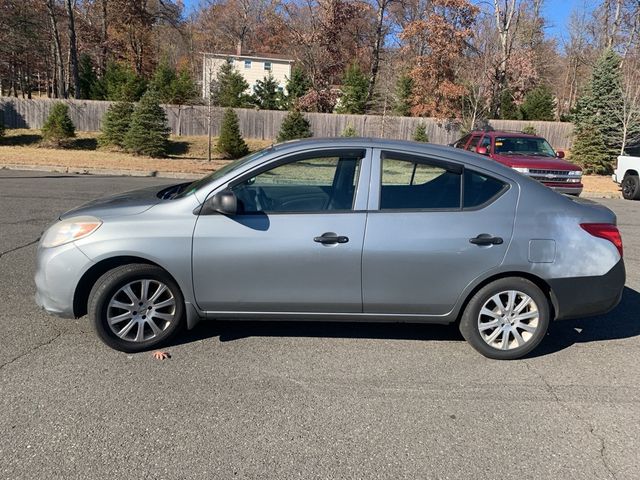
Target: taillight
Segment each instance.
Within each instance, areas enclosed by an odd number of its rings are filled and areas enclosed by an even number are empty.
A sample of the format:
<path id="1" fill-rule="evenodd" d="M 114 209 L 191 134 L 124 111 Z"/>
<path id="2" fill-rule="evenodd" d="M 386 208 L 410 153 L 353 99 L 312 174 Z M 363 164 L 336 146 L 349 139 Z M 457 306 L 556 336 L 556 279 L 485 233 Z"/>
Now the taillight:
<path id="1" fill-rule="evenodd" d="M 584 223 L 579 225 L 586 231 L 593 236 L 605 239 L 613 243 L 618 250 L 622 258 L 623 255 L 623 247 L 620 233 L 617 227 L 613 224 L 595 223 Z"/>

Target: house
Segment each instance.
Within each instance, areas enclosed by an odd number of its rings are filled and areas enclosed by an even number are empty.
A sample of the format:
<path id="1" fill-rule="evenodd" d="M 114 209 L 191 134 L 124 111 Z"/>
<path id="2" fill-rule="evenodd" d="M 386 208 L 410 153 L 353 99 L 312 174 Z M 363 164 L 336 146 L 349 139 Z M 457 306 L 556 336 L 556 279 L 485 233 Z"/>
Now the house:
<path id="1" fill-rule="evenodd" d="M 208 98 L 211 81 L 215 81 L 220 66 L 225 62 L 232 63 L 236 70 L 241 73 L 249 85 L 249 89 L 246 93 L 252 93 L 255 85 L 258 80 L 262 80 L 271 74 L 278 83 L 280 87 L 283 91 L 289 77 L 290 79 L 293 60 L 270 54 L 251 55 L 247 54 L 203 53 L 203 63 L 202 94 L 203 98 Z"/>

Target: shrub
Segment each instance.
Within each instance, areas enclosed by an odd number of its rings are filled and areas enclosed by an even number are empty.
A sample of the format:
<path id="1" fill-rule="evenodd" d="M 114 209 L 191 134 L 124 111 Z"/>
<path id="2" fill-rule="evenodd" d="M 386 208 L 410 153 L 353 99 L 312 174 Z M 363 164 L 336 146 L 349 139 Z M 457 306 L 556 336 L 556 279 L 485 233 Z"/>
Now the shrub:
<path id="1" fill-rule="evenodd" d="M 109 107 L 103 117 L 102 126 L 102 134 L 99 139 L 100 145 L 114 145 L 120 147 L 125 147 L 124 141 L 125 136 L 131 125 L 132 114 L 134 110 L 133 104 L 128 102 L 116 102 Z"/>
<path id="2" fill-rule="evenodd" d="M 228 108 L 225 112 L 222 123 L 220 136 L 218 137 L 217 148 L 219 152 L 230 158 L 239 158 L 247 154 L 249 150 L 240 132 L 238 118 L 236 113 L 232 108 Z"/>
<path id="3" fill-rule="evenodd" d="M 47 119 L 42 129 L 43 140 L 55 144 L 56 146 L 60 146 L 68 139 L 75 137 L 75 127 L 69 115 L 69 109 L 67 105 L 58 101 L 53 106 Z"/>
<path id="4" fill-rule="evenodd" d="M 356 130 L 353 126 L 352 124 L 348 124 L 341 134 L 342 137 L 356 137 L 358 134 Z"/>
<path id="5" fill-rule="evenodd" d="M 527 125 L 522 129 L 522 133 L 533 135 L 537 135 L 537 131 L 535 127 L 532 125 Z"/>
<path id="6" fill-rule="evenodd" d="M 277 139 L 279 142 L 290 140 L 304 138 L 308 138 L 312 136 L 310 125 L 308 121 L 300 111 L 296 110 L 289 112 L 283 121 Z"/>
<path id="7" fill-rule="evenodd" d="M 429 142 L 429 138 L 427 133 L 426 130 L 426 125 L 423 123 L 419 123 L 416 127 L 416 128 L 413 134 L 413 140 L 417 142 Z"/>
<path id="8" fill-rule="evenodd" d="M 143 96 L 138 104 L 135 108 L 132 114 L 130 127 L 124 137 L 124 145 L 127 150 L 134 153 L 154 157 L 159 157 L 166 156 L 168 145 L 168 139 L 170 130 L 167 124 L 167 119 L 164 110 L 160 107 L 157 96 L 153 90 L 148 90 Z"/>

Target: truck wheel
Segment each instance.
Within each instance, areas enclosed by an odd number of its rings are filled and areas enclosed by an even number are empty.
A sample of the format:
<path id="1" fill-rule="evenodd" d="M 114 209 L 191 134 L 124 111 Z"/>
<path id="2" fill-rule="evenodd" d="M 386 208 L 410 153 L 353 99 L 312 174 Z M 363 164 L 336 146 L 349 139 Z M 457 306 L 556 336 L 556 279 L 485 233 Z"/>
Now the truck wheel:
<path id="1" fill-rule="evenodd" d="M 636 175 L 630 174 L 626 174 L 622 182 L 622 194 L 625 199 L 632 200 L 640 200 L 640 178 Z"/>

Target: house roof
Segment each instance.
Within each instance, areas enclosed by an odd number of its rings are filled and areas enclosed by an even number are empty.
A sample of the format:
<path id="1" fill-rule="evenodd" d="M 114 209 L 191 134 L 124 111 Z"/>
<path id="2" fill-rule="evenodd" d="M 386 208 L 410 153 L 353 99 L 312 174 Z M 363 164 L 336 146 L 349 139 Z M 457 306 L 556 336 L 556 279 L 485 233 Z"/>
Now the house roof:
<path id="1" fill-rule="evenodd" d="M 278 61 L 288 63 L 294 63 L 294 60 L 290 58 L 287 58 L 277 54 L 265 53 L 249 53 L 238 55 L 234 53 L 218 52 L 202 52 L 202 54 L 206 56 L 217 57 L 222 57 L 226 58 L 231 57 L 239 59 L 258 60 L 265 60 Z"/>

